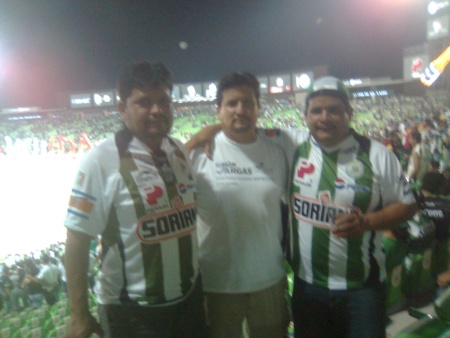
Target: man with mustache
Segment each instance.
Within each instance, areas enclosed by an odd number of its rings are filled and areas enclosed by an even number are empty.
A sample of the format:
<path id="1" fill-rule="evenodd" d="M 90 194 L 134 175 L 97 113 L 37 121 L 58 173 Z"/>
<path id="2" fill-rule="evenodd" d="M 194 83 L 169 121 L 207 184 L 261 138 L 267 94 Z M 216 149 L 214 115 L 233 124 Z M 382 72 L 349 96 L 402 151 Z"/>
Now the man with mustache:
<path id="1" fill-rule="evenodd" d="M 381 240 L 382 230 L 394 229 L 413 216 L 416 209 L 414 197 L 402 172 L 402 168 L 394 153 L 378 142 L 358 134 L 349 126 L 354 113 L 350 100 L 350 96 L 341 80 L 329 76 L 316 79 L 310 88 L 306 98 L 305 119 L 309 132 L 292 129 L 287 129 L 271 134 L 276 142 L 283 146 L 291 163 L 290 201 L 292 225 L 291 232 L 291 265 L 295 275 L 292 302 L 295 337 L 385 337 L 386 314 L 385 259 Z"/>
<path id="2" fill-rule="evenodd" d="M 140 62 L 127 66 L 121 75 L 118 88 L 120 98 L 118 108 L 125 125 L 123 129 L 87 154 L 81 163 L 71 194 L 65 225 L 68 229 L 65 258 L 71 315 L 67 333 L 67 337 L 89 337 L 93 333 L 108 337 L 165 337 L 194 338 L 205 337 L 205 320 L 198 260 L 198 243 L 196 230 L 195 185 L 183 146 L 180 142 L 168 136 L 172 126 L 173 112 L 171 96 L 172 78 L 170 71 L 161 63 Z M 99 305 L 100 326 L 88 309 L 88 257 L 90 240 L 101 235 L 102 260 L 95 291 Z"/>
<path id="3" fill-rule="evenodd" d="M 244 319 L 247 320 L 250 337 L 282 338 L 286 334 L 289 318 L 285 294 L 286 278 L 282 246 L 282 219 L 280 203 L 284 198 L 287 178 L 287 165 L 284 153 L 279 147 L 256 135 L 256 124 L 259 114 L 260 102 L 259 81 L 251 74 L 234 72 L 224 76 L 219 83 L 217 95 L 217 115 L 223 129 L 214 137 L 214 154 L 211 161 L 207 158 L 203 149 L 198 148 L 191 152 L 193 172 L 197 182 L 198 200 L 198 223 L 200 265 L 207 304 L 207 313 L 213 338 L 241 338 Z"/>

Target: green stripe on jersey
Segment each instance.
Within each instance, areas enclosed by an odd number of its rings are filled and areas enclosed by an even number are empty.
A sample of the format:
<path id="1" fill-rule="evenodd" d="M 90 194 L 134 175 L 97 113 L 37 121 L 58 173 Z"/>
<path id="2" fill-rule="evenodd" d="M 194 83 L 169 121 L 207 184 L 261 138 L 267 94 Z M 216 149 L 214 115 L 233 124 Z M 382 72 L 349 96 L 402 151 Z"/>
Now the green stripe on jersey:
<path id="1" fill-rule="evenodd" d="M 313 279 L 313 284 L 317 284 L 317 281 L 322 281 L 321 286 L 324 281 L 328 281 L 329 273 L 329 246 L 331 233 L 329 229 L 325 229 L 318 227 L 313 227 L 312 242 L 315 243 L 321 243 L 321 245 L 312 245 L 311 252 Z M 323 191 L 329 191 L 331 200 L 334 200 L 335 190 L 335 185 L 334 183 L 337 177 L 337 163 L 339 151 L 330 153 L 322 152 L 322 169 L 321 176 L 318 188 L 318 192 Z"/>
<path id="2" fill-rule="evenodd" d="M 190 236 L 185 236 L 178 239 L 179 251 L 179 255 L 181 279 L 181 288 L 184 296 L 192 287 L 192 278 L 195 273 L 192 263 L 193 250 L 192 245 L 192 236 L 188 235 Z"/>
<path id="3" fill-rule="evenodd" d="M 364 281 L 365 274 L 365 270 L 363 258 L 362 244 L 362 237 L 356 238 L 348 238 L 348 244 L 347 255 L 348 259 L 347 272 L 347 281 Z M 365 170 L 363 176 L 355 179 L 355 184 L 372 188 L 373 180 L 373 173 L 372 166 L 368 154 L 360 147 L 357 154 L 357 160 L 363 163 Z M 363 213 L 367 212 L 372 194 L 363 193 L 361 190 L 356 190 L 354 198 L 354 205 L 358 207 Z"/>
<path id="4" fill-rule="evenodd" d="M 178 238 L 179 257 L 181 286 L 181 291 L 184 296 L 193 286 L 192 278 L 195 274 L 194 268 L 192 264 L 193 249 L 192 244 L 192 235 L 189 235 Z M 176 175 L 173 171 L 168 158 L 166 154 L 164 160 L 155 161 L 155 165 L 159 174 L 163 178 L 169 201 L 180 200 L 181 202 L 181 198 L 178 193 L 178 183 Z M 186 160 L 183 154 L 175 143 L 171 141 L 171 144 L 177 157 L 186 162 Z M 168 170 L 172 171 L 172 180 L 166 180 L 165 178 Z M 166 171 L 164 174 L 162 170 Z M 193 236 L 196 236 L 195 232 Z"/>
<path id="5" fill-rule="evenodd" d="M 141 244 L 141 247 L 144 273 L 146 281 L 146 289 L 145 293 L 147 301 L 151 303 L 160 303 L 165 301 L 163 276 L 162 257 L 160 244 L 156 243 L 152 244 Z M 138 170 L 137 166 L 131 156 L 128 156 L 120 159 L 120 173 L 125 183 L 132 198 L 137 218 L 138 219 L 146 215 L 145 207 L 141 195 L 131 172 Z"/>
<path id="6" fill-rule="evenodd" d="M 291 253 L 291 267 L 295 273 L 298 273 L 300 266 L 300 259 L 299 236 L 299 225 L 297 220 L 292 213 L 291 221 L 291 240 L 292 246 Z M 306 142 L 299 145 L 296 150 L 292 164 L 291 173 L 291 178 L 296 176 L 295 170 L 297 161 L 301 157 L 309 157 L 311 149 L 311 144 L 308 139 Z M 294 193 L 300 193 L 300 187 L 296 185 L 291 182 L 290 187 L 290 196 L 293 196 Z M 292 212 L 292 207 L 290 211 Z"/>

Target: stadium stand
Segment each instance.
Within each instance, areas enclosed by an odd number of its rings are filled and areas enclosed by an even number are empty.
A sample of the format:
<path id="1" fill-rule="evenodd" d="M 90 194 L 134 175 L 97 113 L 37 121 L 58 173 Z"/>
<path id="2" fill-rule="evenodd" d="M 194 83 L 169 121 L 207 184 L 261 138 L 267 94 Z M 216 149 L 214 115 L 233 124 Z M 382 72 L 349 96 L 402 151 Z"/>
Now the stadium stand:
<path id="1" fill-rule="evenodd" d="M 77 156 L 94 147 L 123 126 L 118 111 L 68 110 L 57 113 L 39 114 L 39 118 L 20 119 L 16 116 L 3 117 L 0 126 L 0 156 L 8 157 L 29 156 Z M 395 151 L 395 145 L 390 135 L 393 131 L 400 136 L 402 151 L 399 155 L 406 166 L 408 151 L 408 136 L 412 128 L 418 128 L 431 151 L 433 159 L 439 161 L 441 173 L 450 163 L 450 132 L 449 128 L 450 114 L 450 105 L 448 92 L 421 97 L 395 96 L 383 97 L 355 98 L 352 103 L 355 109 L 354 128 L 361 133 L 377 139 Z M 64 243 L 57 243 L 39 252 L 22 255 L 11 252 L 8 256 L 0 258 L 0 337 L 64 337 L 70 311 L 62 280 L 57 303 L 51 306 L 44 303 L 37 308 L 33 308 L 22 299 L 18 297 L 18 307 L 14 309 L 10 297 L 13 290 L 19 285 L 24 261 L 31 260 L 39 267 L 42 253 L 50 253 L 56 261 L 56 265 L 63 269 L 61 260 L 64 250 Z M 391 285 L 388 291 L 391 313 L 403 309 L 421 288 L 435 287 L 429 269 L 424 271 L 425 262 L 433 258 L 434 246 L 430 242 L 412 252 L 387 238 L 386 246 L 389 250 L 393 249 L 399 256 L 391 258 L 391 270 L 387 273 Z M 204 125 L 217 123 L 215 106 L 209 102 L 193 104 L 176 104 L 172 135 L 182 140 L 186 141 Z M 286 99 L 262 101 L 259 127 L 268 128 L 306 128 L 303 117 L 304 107 Z M 429 235 L 419 231 L 409 240 L 426 241 Z M 97 304 L 94 295 L 90 294 L 89 305 L 93 313 L 96 314 Z M 414 280 L 415 289 L 401 284 L 402 277 L 405 281 Z M 292 276 L 288 274 L 291 288 Z"/>

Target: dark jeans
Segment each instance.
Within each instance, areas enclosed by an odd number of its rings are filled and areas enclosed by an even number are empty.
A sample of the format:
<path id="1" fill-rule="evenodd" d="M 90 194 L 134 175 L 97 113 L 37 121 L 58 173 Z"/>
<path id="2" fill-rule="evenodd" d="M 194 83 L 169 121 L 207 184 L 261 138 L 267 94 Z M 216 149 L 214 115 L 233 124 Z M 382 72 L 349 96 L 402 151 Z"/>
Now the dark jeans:
<path id="1" fill-rule="evenodd" d="M 318 338 L 338 337 L 365 338 L 385 337 L 386 323 L 386 289 L 385 284 L 377 283 L 377 285 L 356 290 L 330 290 L 307 283 L 295 277 L 292 303 L 295 338 L 305 337 Z"/>
<path id="2" fill-rule="evenodd" d="M 195 288 L 186 300 L 174 305 L 159 307 L 131 306 L 121 305 L 99 305 L 99 315 L 102 327 L 105 333 L 105 337 L 120 338 L 128 337 L 143 338 L 202 338 L 206 337 L 206 326 L 203 294 L 200 281 L 198 281 Z"/>
<path id="3" fill-rule="evenodd" d="M 52 306 L 53 304 L 57 303 L 59 299 L 58 295 L 58 291 L 59 291 L 58 287 L 53 288 L 55 289 L 49 290 L 44 289 L 43 292 L 44 297 L 48 305 Z"/>

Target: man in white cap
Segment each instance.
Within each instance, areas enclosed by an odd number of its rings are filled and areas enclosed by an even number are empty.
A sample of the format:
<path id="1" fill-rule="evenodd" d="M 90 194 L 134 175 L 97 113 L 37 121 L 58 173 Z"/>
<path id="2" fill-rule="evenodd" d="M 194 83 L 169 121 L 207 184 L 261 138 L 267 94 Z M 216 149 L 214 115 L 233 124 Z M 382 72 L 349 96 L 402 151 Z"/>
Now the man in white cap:
<path id="1" fill-rule="evenodd" d="M 306 100 L 305 117 L 309 132 L 290 129 L 271 134 L 278 143 L 282 144 L 291 162 L 291 183 L 290 194 L 292 223 L 291 240 L 292 267 L 295 274 L 294 291 L 292 301 L 295 333 L 295 337 L 329 337 L 332 331 L 334 337 L 385 337 L 385 259 L 381 242 L 382 230 L 395 228 L 413 215 L 416 209 L 414 198 L 402 173 L 402 168 L 395 155 L 380 143 L 356 133 L 350 126 L 353 113 L 348 93 L 342 81 L 333 77 L 322 77 L 313 82 Z"/>

